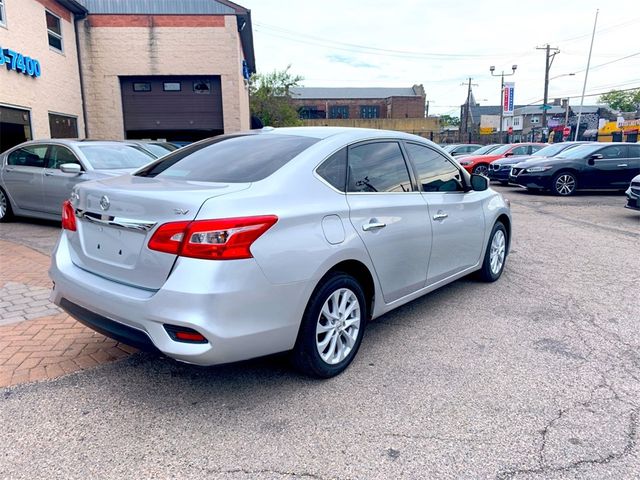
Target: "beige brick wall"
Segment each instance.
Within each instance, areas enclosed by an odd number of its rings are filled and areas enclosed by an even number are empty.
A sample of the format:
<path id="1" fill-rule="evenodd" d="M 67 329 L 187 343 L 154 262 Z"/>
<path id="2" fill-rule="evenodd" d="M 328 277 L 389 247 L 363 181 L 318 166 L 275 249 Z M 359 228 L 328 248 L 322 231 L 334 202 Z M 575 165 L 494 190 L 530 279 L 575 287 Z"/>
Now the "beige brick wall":
<path id="1" fill-rule="evenodd" d="M 91 26 L 91 17 L 78 23 L 78 30 L 84 81 L 86 94 L 85 105 L 88 120 L 89 136 L 95 138 L 124 139 L 124 126 L 119 76 L 144 75 L 221 75 L 224 129 L 226 133 L 247 129 L 249 125 L 248 93 L 241 76 L 242 57 L 235 16 L 226 16 L 224 27 L 191 27 Z"/>
<path id="2" fill-rule="evenodd" d="M 7 20 L 6 28 L 0 25 L 0 47 L 11 49 L 40 61 L 42 74 L 39 78 L 33 78 L 16 71 L 9 71 L 4 66 L 0 66 L 0 104 L 31 110 L 32 135 L 34 139 L 50 138 L 50 133 L 48 116 L 49 112 L 74 116 L 78 118 L 79 136 L 83 136 L 84 129 L 74 27 L 71 21 L 61 19 L 64 46 L 62 55 L 49 47 L 46 27 L 45 8 L 42 3 L 35 0 L 4 0 Z"/>

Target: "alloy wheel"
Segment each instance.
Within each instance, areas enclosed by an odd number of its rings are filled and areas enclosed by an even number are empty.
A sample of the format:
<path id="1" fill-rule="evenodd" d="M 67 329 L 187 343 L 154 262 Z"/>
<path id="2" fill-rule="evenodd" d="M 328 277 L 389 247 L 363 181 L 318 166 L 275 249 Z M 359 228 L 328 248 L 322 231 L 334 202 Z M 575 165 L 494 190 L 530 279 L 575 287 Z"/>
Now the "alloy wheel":
<path id="1" fill-rule="evenodd" d="M 316 345 L 318 353 L 324 362 L 331 365 L 338 364 L 347 358 L 355 345 L 361 325 L 361 313 L 360 302 L 354 292 L 347 288 L 340 288 L 332 293 L 325 302 L 318 317 L 316 328 Z"/>
<path id="2" fill-rule="evenodd" d="M 501 230 L 496 230 L 490 246 L 490 264 L 491 272 L 495 275 L 499 273 L 504 263 L 505 256 L 506 252 L 506 240 L 504 232 Z"/>
<path id="3" fill-rule="evenodd" d="M 576 180 L 572 175 L 568 174 L 561 174 L 556 180 L 555 184 L 555 188 L 556 192 L 560 195 L 571 195 L 575 191 L 576 185 Z"/>
<path id="4" fill-rule="evenodd" d="M 473 173 L 475 174 L 487 176 L 488 174 L 489 169 L 488 168 L 486 165 L 478 165 L 473 169 Z"/>
<path id="5" fill-rule="evenodd" d="M 0 188 L 0 219 L 3 219 L 7 213 L 7 207 L 8 209 L 7 203 L 8 201 L 3 191 Z"/>

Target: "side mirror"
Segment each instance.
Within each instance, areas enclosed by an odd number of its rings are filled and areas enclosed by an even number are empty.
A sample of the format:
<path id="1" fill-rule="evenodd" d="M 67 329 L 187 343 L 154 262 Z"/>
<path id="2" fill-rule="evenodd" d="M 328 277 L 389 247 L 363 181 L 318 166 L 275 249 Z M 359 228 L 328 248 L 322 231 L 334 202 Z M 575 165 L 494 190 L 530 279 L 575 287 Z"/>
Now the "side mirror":
<path id="1" fill-rule="evenodd" d="M 486 191 L 489 187 L 489 180 L 486 176 L 475 174 L 471 174 L 471 186 L 474 191 Z"/>
<path id="2" fill-rule="evenodd" d="M 66 163 L 59 166 L 60 170 L 64 173 L 77 175 L 81 174 L 81 167 L 79 164 L 73 163 Z"/>
<path id="3" fill-rule="evenodd" d="M 455 157 L 456 156 L 460 155 L 463 152 L 459 152 L 453 151 L 455 152 L 451 152 L 450 155 Z"/>
<path id="4" fill-rule="evenodd" d="M 503 156 L 508 157 L 510 157 L 514 155 L 514 153 L 512 152 L 508 152 Z"/>
<path id="5" fill-rule="evenodd" d="M 595 165 L 595 160 L 598 160 L 604 158 L 602 154 L 592 154 L 588 159 L 588 164 L 592 166 L 593 165 Z"/>

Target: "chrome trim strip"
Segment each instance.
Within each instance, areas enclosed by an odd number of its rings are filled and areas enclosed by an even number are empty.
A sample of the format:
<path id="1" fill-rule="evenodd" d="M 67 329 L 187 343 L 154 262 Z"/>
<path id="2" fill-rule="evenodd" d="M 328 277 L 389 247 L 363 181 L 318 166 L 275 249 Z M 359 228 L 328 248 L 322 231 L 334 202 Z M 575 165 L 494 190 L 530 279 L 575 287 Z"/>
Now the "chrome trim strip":
<path id="1" fill-rule="evenodd" d="M 86 220 L 88 222 L 111 227 L 142 232 L 147 232 L 156 226 L 158 222 L 150 222 L 132 219 L 130 219 L 105 215 L 100 215 L 101 218 L 93 217 L 97 214 L 88 215 L 91 213 L 80 209 L 76 209 L 75 212 L 77 218 Z"/>

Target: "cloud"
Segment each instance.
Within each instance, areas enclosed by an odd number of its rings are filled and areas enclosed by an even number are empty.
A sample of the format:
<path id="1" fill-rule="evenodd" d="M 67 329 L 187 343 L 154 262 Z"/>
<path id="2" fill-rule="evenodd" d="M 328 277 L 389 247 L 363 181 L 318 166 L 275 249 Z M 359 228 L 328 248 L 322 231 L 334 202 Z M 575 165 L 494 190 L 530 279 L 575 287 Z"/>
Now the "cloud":
<path id="1" fill-rule="evenodd" d="M 345 55 L 339 54 L 330 54 L 326 57 L 332 62 L 345 64 L 357 68 L 378 68 L 376 65 L 360 60 L 352 56 Z"/>

